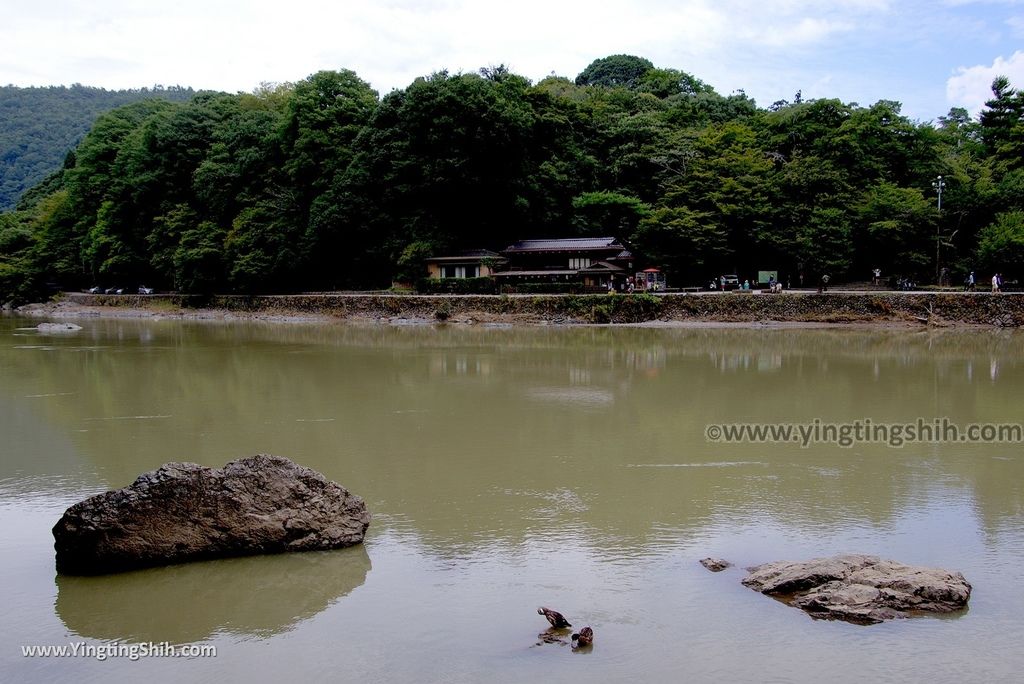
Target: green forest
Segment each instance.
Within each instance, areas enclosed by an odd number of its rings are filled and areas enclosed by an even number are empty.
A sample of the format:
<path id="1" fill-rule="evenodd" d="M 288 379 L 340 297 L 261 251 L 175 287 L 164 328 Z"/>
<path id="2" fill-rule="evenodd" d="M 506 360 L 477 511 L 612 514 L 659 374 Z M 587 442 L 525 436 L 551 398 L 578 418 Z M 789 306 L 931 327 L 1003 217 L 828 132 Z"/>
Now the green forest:
<path id="1" fill-rule="evenodd" d="M 182 102 L 190 100 L 196 93 L 191 89 L 178 86 L 112 91 L 76 84 L 69 87 L 61 86 L 23 88 L 9 85 L 0 87 L 0 211 L 14 208 L 20 195 L 40 182 L 61 165 L 67 153 L 78 144 L 100 114 L 126 104 L 144 99 L 158 98 Z"/>
<path id="2" fill-rule="evenodd" d="M 933 283 L 942 268 L 956 284 L 968 270 L 1018 277 L 1024 255 L 1024 97 L 1002 76 L 992 83 L 992 97 L 977 119 L 957 108 L 934 122 L 912 122 L 894 100 L 865 105 L 830 99 L 780 101 L 761 108 L 741 91 L 723 95 L 693 75 L 626 54 L 597 59 L 574 79 L 552 76 L 535 84 L 499 65 L 471 73 L 437 72 L 381 97 L 351 70 L 318 72 L 296 83 L 265 86 L 250 94 L 199 93 L 186 102 L 146 99 L 102 114 L 61 167 L 23 195 L 17 209 L 0 214 L 0 301 L 30 299 L 50 284 L 73 290 L 96 284 L 145 285 L 188 293 L 231 292 L 248 293 L 380 288 L 422 277 L 425 256 L 467 248 L 499 249 L 522 238 L 612 235 L 628 240 L 645 264 L 663 267 L 674 285 L 700 284 L 721 273 L 749 274 L 767 268 L 792 277 L 868 280 L 872 269 Z M 936 186 L 942 176 L 941 212 Z"/>

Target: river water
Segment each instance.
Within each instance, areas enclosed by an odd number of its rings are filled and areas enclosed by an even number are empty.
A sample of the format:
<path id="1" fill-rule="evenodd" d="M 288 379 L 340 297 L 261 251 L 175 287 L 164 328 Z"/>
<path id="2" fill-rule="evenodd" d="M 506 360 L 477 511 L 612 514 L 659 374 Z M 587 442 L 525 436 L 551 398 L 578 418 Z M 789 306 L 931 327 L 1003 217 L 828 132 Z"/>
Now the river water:
<path id="1" fill-rule="evenodd" d="M 708 427 L 726 423 L 892 423 L 944 419 L 956 424 L 1020 422 L 1024 372 L 1024 335 L 1007 331 L 817 330 L 409 327 L 81 319 L 78 333 L 46 335 L 34 330 L 38 320 L 0 317 L 0 670 L 8 681 L 180 681 L 526 682 L 531 681 L 945 682 L 1017 680 L 1024 666 L 1019 640 L 1024 628 L 1024 457 L 1019 443 L 812 444 L 711 442 Z M 365 498 L 374 517 L 364 545 L 339 551 L 205 562 L 92 578 L 57 576 L 50 529 L 68 505 L 174 460 L 214 465 L 257 453 L 281 454 L 322 472 Z M 975 587 L 969 610 L 953 616 L 901 620 L 869 627 L 821 621 L 741 586 L 742 568 L 771 560 L 811 558 L 841 552 L 862 552 L 961 571 Z M 21 646 L 164 642 L 216 646 L 216 658 L 23 658 Z M 535 609 L 547 605 L 596 633 L 589 653 L 537 641 L 546 624 Z M 714 575 L 697 564 L 706 555 L 730 559 L 736 566 Z"/>

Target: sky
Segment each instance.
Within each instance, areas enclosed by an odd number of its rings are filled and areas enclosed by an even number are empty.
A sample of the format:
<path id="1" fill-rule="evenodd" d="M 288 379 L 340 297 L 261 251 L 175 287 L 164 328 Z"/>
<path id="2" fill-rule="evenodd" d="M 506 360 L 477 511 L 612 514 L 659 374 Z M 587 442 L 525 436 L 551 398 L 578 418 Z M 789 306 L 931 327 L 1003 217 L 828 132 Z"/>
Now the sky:
<path id="1" fill-rule="evenodd" d="M 625 53 L 646 57 L 659 67 L 683 70 L 708 83 L 724 95 L 742 89 L 763 107 L 801 92 L 803 99 L 834 98 L 867 106 L 882 99 L 903 102 L 903 113 L 918 121 L 933 120 L 960 106 L 977 115 L 989 95 L 993 77 L 1007 75 L 1013 86 L 1024 88 L 1024 0 L 608 0 L 379 0 L 176 0 L 169 2 L 118 0 L 38 0 L 26 3 L 5 0 L 0 35 L 0 84 L 31 86 L 81 84 L 119 90 L 159 84 L 248 93 L 264 83 L 295 82 L 323 69 L 351 69 L 383 95 L 436 71 L 467 72 L 502 64 L 535 82 L 551 74 L 573 78 L 596 58 Z"/>

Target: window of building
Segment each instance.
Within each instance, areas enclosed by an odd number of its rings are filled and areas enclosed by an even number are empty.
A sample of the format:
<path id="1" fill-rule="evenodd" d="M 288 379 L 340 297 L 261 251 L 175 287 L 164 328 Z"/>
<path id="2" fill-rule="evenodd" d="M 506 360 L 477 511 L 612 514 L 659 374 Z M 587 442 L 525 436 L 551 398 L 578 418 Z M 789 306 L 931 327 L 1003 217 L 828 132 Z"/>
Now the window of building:
<path id="1" fill-rule="evenodd" d="M 447 265 L 443 267 L 442 276 L 444 278 L 473 278 L 478 277 L 478 266 L 463 266 Z"/>
<path id="2" fill-rule="evenodd" d="M 591 265 L 591 260 L 588 258 L 569 258 L 569 268 L 574 270 L 585 269 Z"/>

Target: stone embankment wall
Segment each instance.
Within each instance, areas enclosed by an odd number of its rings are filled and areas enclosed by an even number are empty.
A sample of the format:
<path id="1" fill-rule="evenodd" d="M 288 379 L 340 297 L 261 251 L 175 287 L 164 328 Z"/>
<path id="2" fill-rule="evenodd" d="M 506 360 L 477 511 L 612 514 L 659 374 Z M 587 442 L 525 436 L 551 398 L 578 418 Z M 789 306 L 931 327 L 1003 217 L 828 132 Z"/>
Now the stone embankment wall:
<path id="1" fill-rule="evenodd" d="M 194 297 L 179 295 L 89 295 L 77 293 L 68 296 L 74 303 L 85 306 L 104 306 L 167 310 L 178 308 L 213 309 L 244 315 L 320 315 L 356 319 L 414 319 L 524 323 L 637 323 L 650 321 L 685 322 L 691 321 L 730 322 L 868 323 L 879 322 L 987 325 L 1005 327 L 1024 326 L 1024 294 L 952 293 L 799 293 L 772 294 L 752 293 L 632 295 L 539 295 L 535 296 L 347 294 Z"/>

